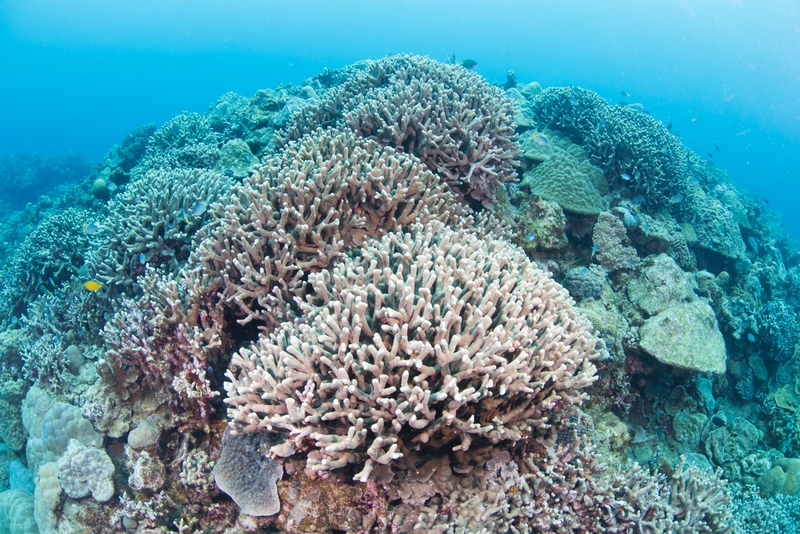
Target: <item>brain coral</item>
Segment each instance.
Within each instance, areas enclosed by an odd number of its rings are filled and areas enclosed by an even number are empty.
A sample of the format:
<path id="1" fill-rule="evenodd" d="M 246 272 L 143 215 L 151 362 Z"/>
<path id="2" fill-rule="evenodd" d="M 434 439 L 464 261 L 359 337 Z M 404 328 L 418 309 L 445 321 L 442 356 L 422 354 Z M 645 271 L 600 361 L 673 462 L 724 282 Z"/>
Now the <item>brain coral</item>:
<path id="1" fill-rule="evenodd" d="M 408 451 L 448 449 L 465 452 L 474 440 L 495 444 L 505 440 L 515 441 L 558 420 L 559 413 L 583 401 L 581 389 L 595 381 L 595 341 L 565 290 L 528 260 L 520 249 L 502 240 L 482 239 L 465 230 L 451 230 L 437 220 L 427 225 L 413 224 L 409 232 L 397 232 L 369 241 L 332 268 L 309 276 L 313 291 L 302 306 L 305 317 L 285 324 L 234 355 L 225 385 L 230 418 L 244 432 L 266 430 L 288 435 L 288 444 L 308 452 L 307 465 L 321 472 L 354 464 L 362 467 L 355 480 L 365 481 L 377 464 L 390 464 Z M 285 443 L 272 449 L 275 454 L 290 455 L 294 450 Z"/>
<path id="2" fill-rule="evenodd" d="M 556 201 L 564 210 L 579 214 L 598 215 L 606 205 L 602 197 L 608 192 L 607 182 L 601 171 L 592 165 L 576 145 L 572 144 L 573 150 L 566 150 L 556 146 L 552 146 L 552 154 L 530 171 L 525 173 L 521 186 L 528 188 L 530 192 L 548 200 Z"/>
<path id="3" fill-rule="evenodd" d="M 288 316 L 294 296 L 303 296 L 306 274 L 326 267 L 340 252 L 373 236 L 415 221 L 437 218 L 452 223 L 469 211 L 456 204 L 454 197 L 435 175 L 425 169 L 416 158 L 359 137 L 350 131 L 319 130 L 286 148 L 280 155 L 267 159 L 264 166 L 233 191 L 232 199 L 216 223 L 219 227 L 200 245 L 199 256 L 207 293 L 218 292 L 223 300 L 230 303 L 242 323 L 258 320 L 262 324 L 276 324 Z"/>
<path id="4" fill-rule="evenodd" d="M 317 102 L 304 107 L 294 115 L 285 132 L 279 133 L 285 141 L 295 140 L 319 126 L 346 123 L 361 135 L 415 156 L 445 180 L 458 193 L 482 200 L 493 197 L 492 188 L 502 182 L 516 179 L 515 160 L 519 153 L 513 122 L 514 111 L 513 102 L 499 89 L 491 86 L 480 76 L 460 66 L 443 64 L 422 56 L 398 55 L 349 68 L 343 82 L 331 89 Z"/>

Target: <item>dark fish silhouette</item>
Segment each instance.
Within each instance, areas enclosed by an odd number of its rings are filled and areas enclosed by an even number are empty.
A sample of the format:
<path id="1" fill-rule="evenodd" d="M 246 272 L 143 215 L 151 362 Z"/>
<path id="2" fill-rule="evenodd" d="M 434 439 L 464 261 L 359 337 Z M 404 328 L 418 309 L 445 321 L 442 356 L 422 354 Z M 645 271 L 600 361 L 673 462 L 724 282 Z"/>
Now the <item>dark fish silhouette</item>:
<path id="1" fill-rule="evenodd" d="M 713 154 L 709 152 L 710 153 L 707 153 L 710 158 L 713 158 Z"/>
<path id="2" fill-rule="evenodd" d="M 719 152 L 720 150 L 718 146 L 716 144 L 715 146 L 716 150 Z"/>
<path id="3" fill-rule="evenodd" d="M 631 96 L 631 93 L 630 93 L 626 91 L 621 91 L 621 96 L 626 98 Z"/>
<path id="4" fill-rule="evenodd" d="M 461 66 L 469 70 L 476 68 L 478 65 L 477 61 L 470 59 L 466 59 L 460 62 Z"/>
<path id="5" fill-rule="evenodd" d="M 672 131 L 671 130 L 673 126 L 671 120 L 667 125 L 666 127 L 668 131 Z"/>

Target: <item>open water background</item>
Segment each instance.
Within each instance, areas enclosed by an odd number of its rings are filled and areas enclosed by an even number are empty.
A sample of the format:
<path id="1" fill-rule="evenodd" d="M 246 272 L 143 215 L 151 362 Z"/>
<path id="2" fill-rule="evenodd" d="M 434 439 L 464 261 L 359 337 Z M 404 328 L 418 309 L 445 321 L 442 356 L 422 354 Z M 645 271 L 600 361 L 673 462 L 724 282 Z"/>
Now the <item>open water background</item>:
<path id="1" fill-rule="evenodd" d="M 162 123 L 182 111 L 202 111 L 228 90 L 250 97 L 258 89 L 299 82 L 325 68 L 337 68 L 358 60 L 405 52 L 423 54 L 444 62 L 449 55 L 478 61 L 478 72 L 491 81 L 504 81 L 508 69 L 514 69 L 520 82 L 537 81 L 544 85 L 580 85 L 614 101 L 640 102 L 657 118 L 672 125 L 688 146 L 726 170 L 738 185 L 755 193 L 783 216 L 786 229 L 800 240 L 800 2 L 789 0 L 492 0 L 331 0 L 279 2 L 259 0 L 0 0 L 0 156 L 28 151 L 49 154 L 76 150 L 96 160 L 133 128 L 148 122 Z"/>

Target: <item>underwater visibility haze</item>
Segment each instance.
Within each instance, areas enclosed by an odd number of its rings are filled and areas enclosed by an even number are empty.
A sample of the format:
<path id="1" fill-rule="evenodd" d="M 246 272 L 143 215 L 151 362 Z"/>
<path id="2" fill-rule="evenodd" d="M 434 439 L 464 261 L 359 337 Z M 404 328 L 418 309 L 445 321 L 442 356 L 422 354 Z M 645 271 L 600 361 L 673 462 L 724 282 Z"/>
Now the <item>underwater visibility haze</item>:
<path id="1" fill-rule="evenodd" d="M 95 533 L 682 533 L 792 534 L 800 523 L 800 349 L 800 6 L 790 1 L 335 1 L 6 1 L 0 11 L 0 534 Z"/>

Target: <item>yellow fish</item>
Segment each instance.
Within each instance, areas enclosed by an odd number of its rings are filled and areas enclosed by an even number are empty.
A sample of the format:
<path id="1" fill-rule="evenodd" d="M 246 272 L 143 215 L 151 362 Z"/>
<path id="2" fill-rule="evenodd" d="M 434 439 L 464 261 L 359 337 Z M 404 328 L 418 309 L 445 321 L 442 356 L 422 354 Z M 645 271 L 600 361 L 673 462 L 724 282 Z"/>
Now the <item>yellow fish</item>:
<path id="1" fill-rule="evenodd" d="M 89 291 L 96 291 L 102 288 L 102 286 L 99 282 L 92 280 L 85 282 L 84 285 L 85 289 Z"/>

